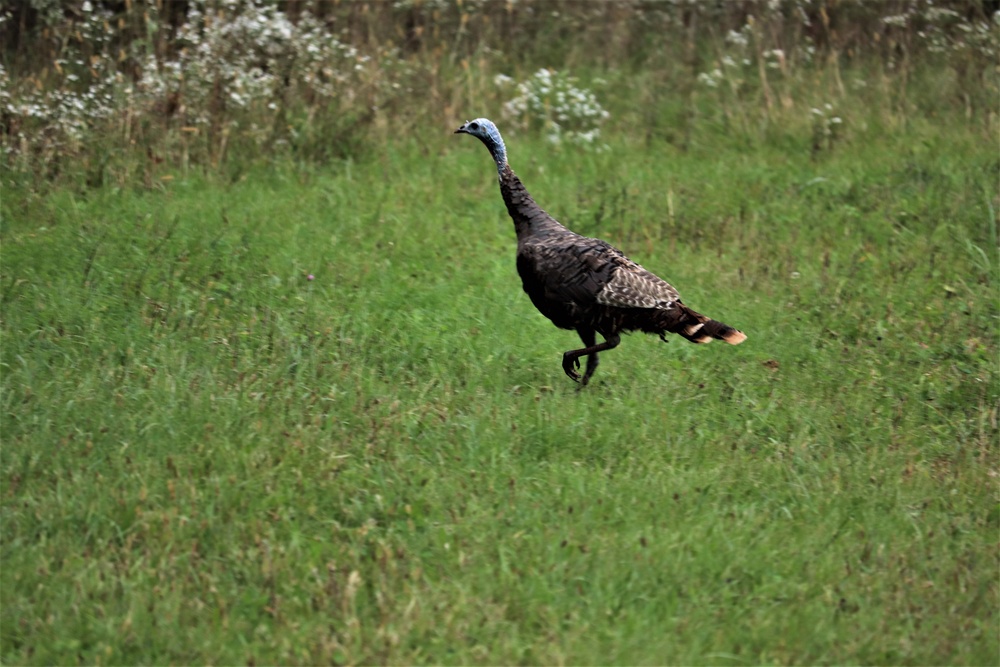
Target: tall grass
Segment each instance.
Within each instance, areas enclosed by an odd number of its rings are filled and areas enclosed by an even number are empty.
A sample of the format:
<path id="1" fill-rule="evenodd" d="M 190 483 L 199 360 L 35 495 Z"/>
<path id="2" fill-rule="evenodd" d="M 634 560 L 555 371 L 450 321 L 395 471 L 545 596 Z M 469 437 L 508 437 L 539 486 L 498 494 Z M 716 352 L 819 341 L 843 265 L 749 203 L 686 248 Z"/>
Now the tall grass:
<path id="1" fill-rule="evenodd" d="M 718 15 L 696 6 L 556 5 L 546 17 L 534 3 L 440 5 L 429 3 L 248 5 L 297 27 L 308 8 L 356 58 L 389 48 L 397 70 L 360 62 L 355 98 L 309 99 L 302 79 L 197 120 L 211 106 L 159 107 L 136 92 L 129 112 L 88 120 L 75 143 L 38 119 L 6 112 L 0 255 L 0 661 L 12 664 L 239 663 L 993 664 L 997 654 L 1000 403 L 996 114 L 958 66 L 972 51 L 933 52 L 923 13 L 896 20 L 910 4 L 884 5 L 872 25 L 870 5 L 728 5 Z M 512 231 L 483 147 L 450 134 L 459 119 L 482 115 L 500 120 L 514 167 L 541 205 L 578 232 L 607 239 L 676 285 L 690 305 L 745 330 L 750 340 L 736 349 L 633 336 L 605 355 L 592 385 L 578 392 L 558 363 L 576 339 L 537 315 L 517 284 Z M 590 143 L 551 137 L 559 115 L 503 118 L 503 103 L 540 91 L 540 68 L 585 91 L 609 114 Z M 66 81 L 17 61 L 21 40 L 8 40 L 9 105 L 31 85 L 52 97 Z M 141 10 L 178 29 L 187 19 L 172 2 L 122 9 L 126 32 L 147 24 Z M 143 45 L 162 65 L 178 58 L 164 26 Z M 22 13 L 23 35 L 58 36 L 68 13 L 48 24 Z M 603 12 L 613 48 L 593 50 L 591 14 Z M 397 82 L 404 90 L 376 112 L 365 105 Z M 666 41 L 644 26 L 655 19 L 674 30 Z M 880 26 L 880 40 L 857 52 L 871 33 L 850 26 Z M 232 5 L 197 5 L 207 15 Z"/>
<path id="2" fill-rule="evenodd" d="M 603 104 L 616 106 L 609 122 L 620 130 L 662 136 L 686 146 L 706 107 L 720 112 L 728 135 L 751 142 L 767 137 L 767 128 L 808 120 L 811 109 L 834 107 L 841 116 L 863 99 L 865 114 L 892 125 L 959 108 L 984 135 L 995 131 L 997 15 L 980 2 L 938 3 L 910 0 L 879 3 L 765 2 L 701 3 L 449 2 L 217 2 L 163 3 L 155 1 L 54 3 L 36 0 L 0 12 L 4 49 L 0 80 L 3 131 L 0 140 L 6 167 L 45 179 L 153 187 L 166 168 L 229 173 L 249 161 L 284 159 L 314 163 L 361 156 L 371 144 L 451 126 L 474 109 L 527 108 L 544 119 L 558 105 L 556 84 L 533 105 L 497 81 L 498 75 L 523 84 L 543 70 L 559 81 L 576 74 L 583 96 L 606 81 Z M 507 119 L 551 133 L 555 117 L 544 123 L 514 115 Z M 830 142 L 827 128 L 818 128 L 815 146 Z"/>

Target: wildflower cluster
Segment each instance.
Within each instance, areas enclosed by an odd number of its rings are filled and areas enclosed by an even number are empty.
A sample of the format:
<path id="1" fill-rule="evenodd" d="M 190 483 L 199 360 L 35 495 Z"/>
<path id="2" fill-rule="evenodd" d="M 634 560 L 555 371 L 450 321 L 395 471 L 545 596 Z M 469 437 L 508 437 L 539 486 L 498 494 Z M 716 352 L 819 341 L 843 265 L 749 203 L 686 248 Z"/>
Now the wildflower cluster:
<path id="1" fill-rule="evenodd" d="M 88 1 L 82 5 L 83 19 L 75 33 L 76 42 L 94 46 L 98 51 L 92 55 L 71 48 L 65 49 L 53 62 L 53 72 L 63 80 L 60 86 L 43 86 L 36 80 L 17 88 L 5 68 L 0 68 L 0 112 L 10 118 L 10 130 L 24 125 L 32 127 L 35 142 L 45 141 L 47 150 L 73 150 L 84 138 L 87 130 L 93 121 L 111 117 L 117 109 L 116 99 L 122 78 L 110 53 L 110 41 L 105 28 L 111 15 L 107 10 L 95 9 Z M 40 9 L 44 18 L 54 11 L 51 5 L 43 5 Z M 5 152 L 11 152 L 14 147 L 4 144 Z M 1 17 L 6 21 L 9 17 L 5 12 Z"/>
<path id="2" fill-rule="evenodd" d="M 834 144 L 840 137 L 843 120 L 835 111 L 832 103 L 826 103 L 820 107 L 814 107 L 810 109 L 810 115 L 812 119 L 812 152 L 814 156 L 823 149 L 831 150 Z"/>
<path id="3" fill-rule="evenodd" d="M 749 25 L 745 25 L 740 31 L 731 30 L 727 35 L 724 42 L 727 48 L 712 70 L 701 72 L 696 79 L 709 88 L 717 88 L 722 83 L 727 81 L 732 85 L 742 84 L 743 70 L 752 64 L 749 46 L 751 35 L 751 29 Z"/>
<path id="4" fill-rule="evenodd" d="M 261 147 L 288 125 L 275 120 L 291 108 L 312 117 L 333 118 L 343 108 L 360 104 L 372 108 L 388 95 L 402 95 L 399 83 L 386 81 L 386 74 L 400 68 L 375 68 L 372 57 L 339 40 L 323 22 L 304 11 L 294 21 L 267 0 L 191 0 L 182 22 L 171 36 L 171 49 L 154 49 L 148 40 L 121 41 L 119 33 L 123 22 L 100 2 L 82 2 L 66 42 L 44 82 L 36 78 L 12 81 L 6 70 L 0 70 L 0 113 L 9 119 L 7 137 L 1 148 L 7 157 L 73 154 L 100 127 L 123 119 L 126 124 L 148 114 L 162 117 L 165 128 L 183 128 L 183 133 L 218 145 L 205 147 L 215 158 L 223 151 L 218 144 L 235 134 Z M 138 0 L 150 33 L 168 28 L 157 0 Z"/>
<path id="5" fill-rule="evenodd" d="M 978 19 L 970 18 L 950 8 L 935 5 L 933 0 L 911 0 L 903 12 L 882 17 L 881 22 L 890 29 L 905 30 L 914 29 L 918 38 L 924 42 L 930 52 L 945 54 L 967 54 L 994 63 L 999 53 L 996 35 L 1000 24 L 1000 11 L 993 11 L 990 16 Z"/>
<path id="6" fill-rule="evenodd" d="M 592 91 L 577 87 L 576 79 L 566 74 L 542 68 L 527 80 L 514 85 L 515 96 L 503 105 L 504 115 L 517 123 L 523 128 L 538 128 L 545 132 L 548 139 L 556 145 L 564 141 L 586 146 L 594 145 L 600 134 L 600 126 L 610 115 L 601 105 Z M 509 87 L 514 80 L 504 75 L 498 75 L 494 82 L 497 87 Z"/>
<path id="7" fill-rule="evenodd" d="M 359 82 L 359 76 L 371 59 L 333 37 L 323 25 L 310 14 L 303 14 L 295 24 L 275 6 L 258 1 L 245 6 L 230 2 L 218 13 L 207 14 L 197 7 L 190 10 L 186 22 L 177 32 L 177 44 L 182 47 L 176 59 L 159 61 L 151 54 L 143 67 L 142 93 L 156 97 L 182 91 L 193 116 L 188 120 L 195 124 L 207 124 L 213 103 L 246 110 L 256 104 L 266 104 L 268 109 L 275 110 L 282 88 L 292 88 L 310 98 L 332 98 L 339 93 L 353 94 Z"/>

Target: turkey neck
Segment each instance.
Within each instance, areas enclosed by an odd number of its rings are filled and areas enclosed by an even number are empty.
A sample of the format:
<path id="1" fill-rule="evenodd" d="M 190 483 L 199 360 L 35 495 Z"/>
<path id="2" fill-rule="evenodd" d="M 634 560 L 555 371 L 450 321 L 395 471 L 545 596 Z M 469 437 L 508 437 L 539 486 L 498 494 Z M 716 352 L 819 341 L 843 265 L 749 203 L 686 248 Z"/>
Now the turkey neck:
<path id="1" fill-rule="evenodd" d="M 519 241 L 532 236 L 546 236 L 553 233 L 565 233 L 567 230 L 538 206 L 509 165 L 504 164 L 499 173 L 499 180 L 502 196 L 509 214 L 514 222 L 516 234 Z"/>

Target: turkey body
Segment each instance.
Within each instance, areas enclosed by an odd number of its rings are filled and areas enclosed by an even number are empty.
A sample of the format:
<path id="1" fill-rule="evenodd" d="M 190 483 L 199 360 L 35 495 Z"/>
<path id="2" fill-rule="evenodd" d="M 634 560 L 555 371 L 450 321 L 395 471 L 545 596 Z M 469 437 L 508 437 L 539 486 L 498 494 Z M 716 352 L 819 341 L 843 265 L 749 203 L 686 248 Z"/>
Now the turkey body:
<path id="1" fill-rule="evenodd" d="M 505 145 L 495 125 L 486 118 L 465 123 L 457 132 L 475 135 L 487 146 L 497 165 L 501 193 L 517 235 L 517 269 L 523 288 L 536 308 L 559 328 L 576 330 L 585 347 L 564 352 L 563 371 L 572 379 L 586 385 L 598 366 L 598 353 L 616 347 L 620 342 L 620 334 L 637 330 L 658 335 L 665 341 L 665 333 L 676 333 L 693 342 L 702 343 L 717 339 L 736 345 L 747 338 L 742 332 L 694 311 L 683 304 L 678 293 L 670 284 L 626 257 L 620 250 L 601 240 L 578 235 L 562 225 L 537 205 L 507 162 Z M 581 356 L 587 356 L 587 367 L 582 377 L 577 373 Z M 598 333 L 606 340 L 596 343 Z"/>

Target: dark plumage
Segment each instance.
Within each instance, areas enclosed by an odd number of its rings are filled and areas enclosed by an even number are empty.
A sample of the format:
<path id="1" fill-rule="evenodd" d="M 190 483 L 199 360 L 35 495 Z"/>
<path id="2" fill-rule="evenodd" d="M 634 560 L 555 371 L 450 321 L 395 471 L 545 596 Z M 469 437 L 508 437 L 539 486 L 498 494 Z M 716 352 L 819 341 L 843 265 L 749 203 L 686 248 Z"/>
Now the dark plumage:
<path id="1" fill-rule="evenodd" d="M 666 342 L 665 333 L 675 333 L 695 343 L 705 343 L 718 339 L 734 345 L 744 341 L 747 337 L 739 330 L 695 312 L 682 303 L 678 292 L 668 283 L 629 259 L 619 250 L 601 240 L 581 236 L 564 227 L 536 204 L 507 162 L 505 145 L 495 123 L 481 117 L 463 124 L 456 132 L 474 135 L 485 144 L 496 163 L 502 197 L 514 224 L 517 237 L 517 267 L 524 289 L 538 310 L 560 328 L 576 330 L 585 347 L 563 353 L 563 369 L 570 378 L 586 385 L 598 366 L 598 353 L 618 346 L 621 332 L 640 331 L 659 335 Z M 582 377 L 577 373 L 582 355 L 587 357 L 586 369 Z M 597 332 L 605 338 L 604 342 L 596 343 Z"/>

